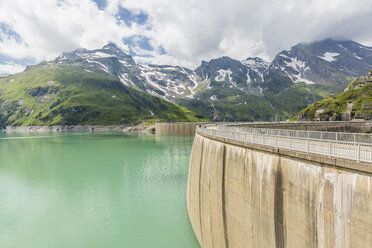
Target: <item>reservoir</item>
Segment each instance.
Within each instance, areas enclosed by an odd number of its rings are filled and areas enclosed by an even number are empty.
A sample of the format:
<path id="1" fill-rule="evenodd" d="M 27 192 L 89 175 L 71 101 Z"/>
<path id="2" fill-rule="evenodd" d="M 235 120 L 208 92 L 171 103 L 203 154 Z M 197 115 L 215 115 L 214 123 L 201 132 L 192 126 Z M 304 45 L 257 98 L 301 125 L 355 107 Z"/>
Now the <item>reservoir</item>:
<path id="1" fill-rule="evenodd" d="M 102 133 L 30 134 L 0 134 L 0 247 L 9 248 L 51 248 L 55 247 L 82 248 L 86 247 L 129 248 L 170 248 L 179 247 L 190 248 L 199 247 L 188 218 L 186 206 L 186 190 L 188 167 L 193 138 L 188 136 L 159 136 L 148 134 Z"/>

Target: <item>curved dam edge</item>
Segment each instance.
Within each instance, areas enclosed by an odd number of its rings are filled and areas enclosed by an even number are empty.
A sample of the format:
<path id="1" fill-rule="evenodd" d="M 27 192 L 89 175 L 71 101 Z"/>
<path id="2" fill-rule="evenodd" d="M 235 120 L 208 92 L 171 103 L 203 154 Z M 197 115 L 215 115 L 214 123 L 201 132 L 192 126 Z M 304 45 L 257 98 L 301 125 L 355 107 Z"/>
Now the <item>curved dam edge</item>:
<path id="1" fill-rule="evenodd" d="M 202 248 L 219 247 L 372 247 L 372 181 L 371 164 L 367 164 L 284 150 L 278 151 L 274 148 L 218 138 L 210 137 L 196 133 L 190 161 L 187 191 L 187 206 L 190 220 L 197 238 Z"/>

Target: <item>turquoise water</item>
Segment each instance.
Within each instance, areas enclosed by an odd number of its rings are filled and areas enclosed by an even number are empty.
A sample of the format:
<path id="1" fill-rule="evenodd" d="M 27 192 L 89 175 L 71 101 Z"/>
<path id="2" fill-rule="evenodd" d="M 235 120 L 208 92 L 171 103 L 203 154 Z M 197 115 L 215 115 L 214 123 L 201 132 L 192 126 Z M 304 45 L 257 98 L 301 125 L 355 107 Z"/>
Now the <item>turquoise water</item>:
<path id="1" fill-rule="evenodd" d="M 192 137 L 118 134 L 74 134 L 37 135 L 8 135 L 0 134 L 0 248 L 7 248 L 95 248 L 138 248 L 156 247 L 167 248 L 188 248 L 199 247 L 189 222 L 186 207 L 186 189 L 188 165 L 192 142 Z"/>

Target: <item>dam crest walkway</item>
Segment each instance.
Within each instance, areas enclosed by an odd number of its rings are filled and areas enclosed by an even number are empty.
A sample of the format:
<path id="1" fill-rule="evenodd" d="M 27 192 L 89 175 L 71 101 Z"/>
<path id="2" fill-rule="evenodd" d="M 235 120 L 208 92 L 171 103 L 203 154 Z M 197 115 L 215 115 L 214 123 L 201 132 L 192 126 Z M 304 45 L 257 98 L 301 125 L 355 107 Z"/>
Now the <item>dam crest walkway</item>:
<path id="1" fill-rule="evenodd" d="M 314 154 L 327 156 L 331 158 L 339 158 L 353 160 L 359 162 L 372 163 L 372 135 L 363 133 L 328 132 L 322 131 L 292 130 L 286 129 L 256 128 L 241 124 L 211 124 L 196 128 L 196 132 L 199 133 L 226 139 L 255 144 L 274 147 L 278 149 L 286 149 L 294 151 L 304 152 L 308 154 Z"/>

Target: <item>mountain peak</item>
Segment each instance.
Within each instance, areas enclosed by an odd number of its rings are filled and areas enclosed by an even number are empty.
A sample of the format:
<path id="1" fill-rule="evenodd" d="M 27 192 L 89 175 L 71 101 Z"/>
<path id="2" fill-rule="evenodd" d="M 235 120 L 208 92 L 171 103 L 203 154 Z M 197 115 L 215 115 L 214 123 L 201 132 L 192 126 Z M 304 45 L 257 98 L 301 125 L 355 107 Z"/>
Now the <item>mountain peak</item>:
<path id="1" fill-rule="evenodd" d="M 256 57 L 249 57 L 245 60 L 243 61 L 247 62 L 258 63 L 263 63 L 265 62 L 262 58 Z"/>
<path id="2" fill-rule="evenodd" d="M 251 60 L 258 61 L 262 61 L 264 60 L 258 57 L 249 57 L 245 60 Z"/>
<path id="3" fill-rule="evenodd" d="M 121 51 L 121 50 L 116 44 L 109 42 L 111 43 L 109 43 L 102 47 L 102 50 L 108 50 Z"/>

